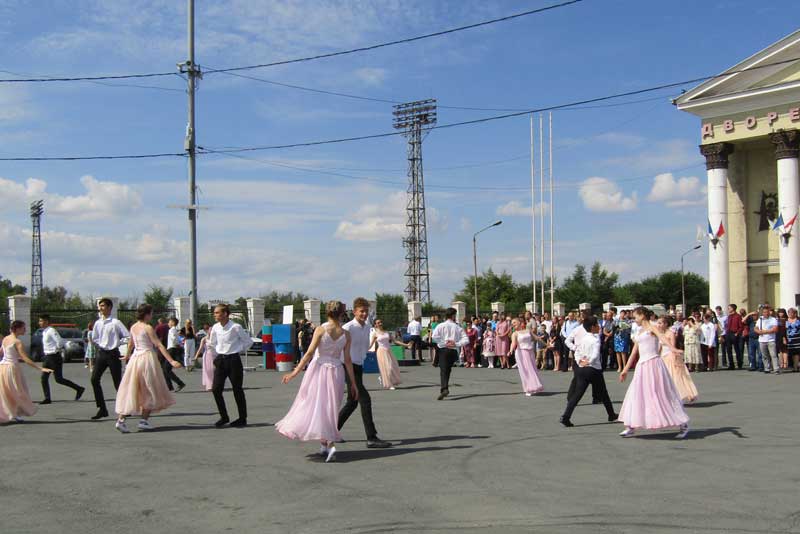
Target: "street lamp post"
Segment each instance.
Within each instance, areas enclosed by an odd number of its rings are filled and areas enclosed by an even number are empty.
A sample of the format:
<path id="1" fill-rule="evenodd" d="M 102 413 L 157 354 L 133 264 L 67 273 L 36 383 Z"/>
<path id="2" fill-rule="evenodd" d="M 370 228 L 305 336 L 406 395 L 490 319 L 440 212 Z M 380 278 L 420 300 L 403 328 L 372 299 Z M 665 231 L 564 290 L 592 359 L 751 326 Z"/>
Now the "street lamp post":
<path id="1" fill-rule="evenodd" d="M 684 317 L 687 317 L 686 303 L 685 294 L 684 269 L 684 257 L 695 250 L 700 249 L 702 245 L 698 244 L 691 249 L 685 252 L 681 256 L 681 281 L 682 303 L 682 308 Z"/>
<path id="2" fill-rule="evenodd" d="M 478 289 L 477 266 L 477 235 L 493 227 L 498 226 L 502 224 L 502 220 L 499 220 L 483 228 L 477 232 L 473 236 L 473 252 L 474 274 L 474 290 L 475 310 L 475 314 L 476 318 L 479 314 L 478 305 Z"/>

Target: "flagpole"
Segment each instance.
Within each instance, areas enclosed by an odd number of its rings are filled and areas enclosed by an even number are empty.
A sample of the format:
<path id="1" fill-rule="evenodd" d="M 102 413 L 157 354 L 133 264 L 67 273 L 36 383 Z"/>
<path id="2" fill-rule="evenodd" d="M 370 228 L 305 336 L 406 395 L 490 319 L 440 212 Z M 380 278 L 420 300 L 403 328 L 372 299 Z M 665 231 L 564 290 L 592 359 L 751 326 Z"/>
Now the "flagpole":
<path id="1" fill-rule="evenodd" d="M 544 312 L 545 302 L 545 280 L 544 223 L 544 215 L 541 206 L 544 200 L 544 127 L 543 114 L 540 113 L 539 119 L 540 133 L 540 209 L 540 258 L 541 288 L 541 292 L 542 312 Z"/>
<path id="2" fill-rule="evenodd" d="M 552 129 L 553 125 L 552 118 L 552 111 L 549 114 L 549 195 L 550 227 L 550 296 L 551 314 L 553 313 L 554 303 L 554 258 L 553 254 L 554 246 L 553 206 L 553 156 Z"/>
<path id="3" fill-rule="evenodd" d="M 532 265 L 532 282 L 533 304 L 534 314 L 537 309 L 536 274 L 536 230 L 535 201 L 535 155 L 534 150 L 535 146 L 534 133 L 534 116 L 530 115 L 530 149 L 531 153 L 530 160 L 531 188 L 531 218 L 532 256 L 533 260 Z"/>

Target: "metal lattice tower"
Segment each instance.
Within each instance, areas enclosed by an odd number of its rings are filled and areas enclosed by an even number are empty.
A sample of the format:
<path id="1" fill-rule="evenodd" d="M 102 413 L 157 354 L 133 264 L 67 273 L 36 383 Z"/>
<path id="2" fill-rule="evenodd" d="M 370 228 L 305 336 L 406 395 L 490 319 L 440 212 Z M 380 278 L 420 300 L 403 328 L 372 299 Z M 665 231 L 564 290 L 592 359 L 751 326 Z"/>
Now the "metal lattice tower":
<path id="1" fill-rule="evenodd" d="M 406 272 L 407 283 L 405 293 L 408 301 L 430 302 L 430 294 L 426 216 L 422 156 L 422 144 L 424 127 L 435 124 L 437 119 L 436 99 L 430 99 L 396 105 L 393 112 L 394 118 L 393 125 L 395 129 L 402 130 L 404 135 L 408 140 L 408 174 L 409 180 L 407 206 L 407 237 L 402 241 L 406 252 L 407 267 Z"/>
<path id="2" fill-rule="evenodd" d="M 30 208 L 30 213 L 32 221 L 32 258 L 31 281 L 31 297 L 36 298 L 40 295 L 43 285 L 42 263 L 41 242 L 41 216 L 43 212 L 43 200 L 39 200 L 31 203 Z"/>

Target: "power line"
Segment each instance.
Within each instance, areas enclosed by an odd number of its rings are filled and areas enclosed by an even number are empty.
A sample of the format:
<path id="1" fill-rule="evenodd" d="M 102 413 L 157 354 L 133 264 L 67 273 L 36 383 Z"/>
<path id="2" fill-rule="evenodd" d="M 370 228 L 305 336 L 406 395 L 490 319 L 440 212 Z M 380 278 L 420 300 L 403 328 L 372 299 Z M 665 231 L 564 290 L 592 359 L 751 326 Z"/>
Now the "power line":
<path id="1" fill-rule="evenodd" d="M 186 92 L 182 89 L 170 88 L 166 87 L 136 84 L 112 83 L 108 83 L 94 80 L 87 80 L 87 83 L 117 88 L 132 88 L 147 89 L 177 92 Z M 0 72 L 17 76 L 34 76 L 49 79 L 53 79 L 56 77 L 49 75 L 42 75 L 16 72 L 5 70 L 0 70 Z"/>
<path id="2" fill-rule="evenodd" d="M 95 160 L 110 160 L 133 159 L 145 159 L 171 157 L 185 157 L 186 153 L 154 153 L 152 154 L 116 155 L 84 156 L 63 156 L 41 157 L 0 157 L 0 161 L 72 161 Z"/>
<path id="3" fill-rule="evenodd" d="M 584 0 L 571 0 L 564 2 L 511 15 L 440 31 L 363 47 L 305 57 L 260 64 L 219 69 L 208 70 L 204 74 L 211 74 L 221 72 L 230 72 L 256 69 L 309 61 L 358 53 L 396 45 L 403 44 L 445 35 L 507 21 L 556 9 L 581 2 Z"/>
<path id="4" fill-rule="evenodd" d="M 0 83 L 34 83 L 57 82 L 74 82 L 89 81 L 106 80 L 129 79 L 137 79 L 176 76 L 176 72 L 162 72 L 160 73 L 126 74 L 122 75 L 108 75 L 88 76 L 66 77 L 35 77 L 11 79 L 0 79 Z"/>

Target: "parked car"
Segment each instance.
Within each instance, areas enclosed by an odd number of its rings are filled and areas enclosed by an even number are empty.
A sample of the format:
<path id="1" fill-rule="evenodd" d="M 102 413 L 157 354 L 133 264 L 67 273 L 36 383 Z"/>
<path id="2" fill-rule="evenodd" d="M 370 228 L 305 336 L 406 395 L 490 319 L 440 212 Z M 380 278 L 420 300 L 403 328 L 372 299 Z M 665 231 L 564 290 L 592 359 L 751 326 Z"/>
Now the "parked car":
<path id="1" fill-rule="evenodd" d="M 52 325 L 65 343 L 61 350 L 61 354 L 64 362 L 68 362 L 72 360 L 83 360 L 85 353 L 85 343 L 83 337 L 83 332 L 75 325 Z M 31 356 L 34 361 L 42 361 L 44 357 L 42 342 L 42 329 L 40 328 L 33 333 L 31 340 Z"/>

